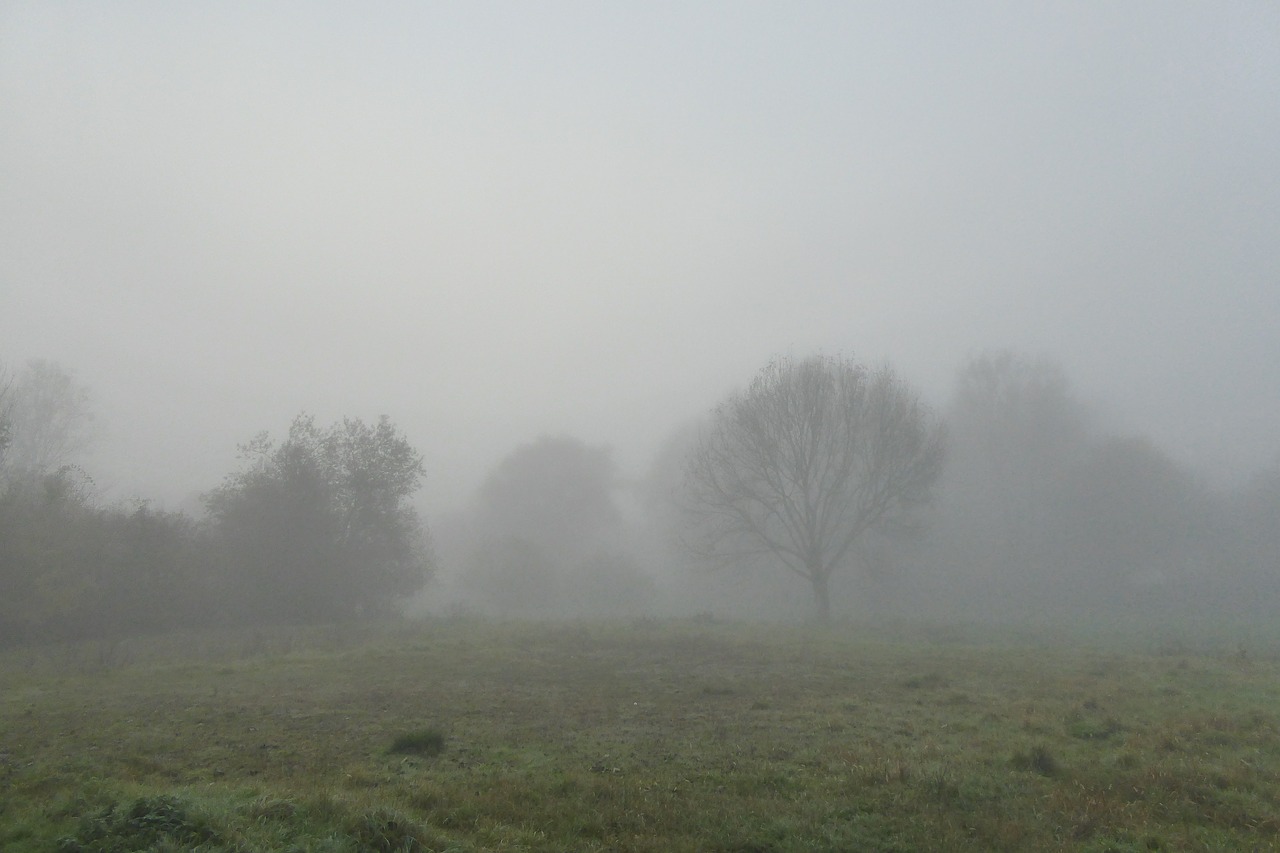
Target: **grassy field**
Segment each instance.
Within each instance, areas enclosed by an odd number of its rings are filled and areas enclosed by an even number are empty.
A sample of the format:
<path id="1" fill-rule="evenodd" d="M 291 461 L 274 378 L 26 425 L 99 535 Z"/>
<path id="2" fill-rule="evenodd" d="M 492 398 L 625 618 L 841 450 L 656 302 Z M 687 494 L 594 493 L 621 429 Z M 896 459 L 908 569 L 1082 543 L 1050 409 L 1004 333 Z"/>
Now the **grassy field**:
<path id="1" fill-rule="evenodd" d="M 1280 669 L 1273 655 L 1247 651 L 1046 644 L 1028 635 L 998 638 L 960 630 L 879 632 L 689 621 L 611 625 L 517 625 L 457 619 L 378 631 L 288 632 L 9 652 L 0 661 L 0 850 L 394 851 L 1207 850 L 1280 849 Z"/>

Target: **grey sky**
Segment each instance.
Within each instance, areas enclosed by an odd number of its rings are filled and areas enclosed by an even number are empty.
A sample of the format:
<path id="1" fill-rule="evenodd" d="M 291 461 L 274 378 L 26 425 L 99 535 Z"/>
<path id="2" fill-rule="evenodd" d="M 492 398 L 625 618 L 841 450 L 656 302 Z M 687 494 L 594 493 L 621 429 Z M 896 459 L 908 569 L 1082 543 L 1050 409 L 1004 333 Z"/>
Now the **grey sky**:
<path id="1" fill-rule="evenodd" d="M 32 4 L 0 1 L 0 360 L 48 357 L 71 367 L 92 388 L 107 431 L 92 469 L 113 493 L 177 500 L 212 486 L 233 463 L 235 444 L 263 428 L 278 433 L 304 408 L 323 420 L 388 413 L 427 455 L 429 506 L 463 503 L 486 468 L 518 443 L 561 430 L 614 447 L 634 473 L 671 428 L 700 414 L 777 352 L 841 351 L 892 363 L 941 403 L 961 360 L 972 350 L 1004 345 L 1050 355 L 1123 428 L 1144 432 L 1215 479 L 1238 477 L 1280 453 L 1280 5 L 1260 3 L 738 3 Z"/>

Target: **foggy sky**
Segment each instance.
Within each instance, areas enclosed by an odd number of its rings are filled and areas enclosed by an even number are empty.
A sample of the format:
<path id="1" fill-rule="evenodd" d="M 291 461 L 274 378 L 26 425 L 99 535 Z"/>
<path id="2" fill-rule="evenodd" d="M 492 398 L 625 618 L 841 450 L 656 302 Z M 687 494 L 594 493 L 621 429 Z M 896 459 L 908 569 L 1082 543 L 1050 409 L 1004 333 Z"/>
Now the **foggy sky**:
<path id="1" fill-rule="evenodd" d="M 0 2 L 0 360 L 11 367 L 40 356 L 69 366 L 91 388 L 104 434 L 88 467 L 112 497 L 153 497 L 173 507 L 232 469 L 236 445 L 264 428 L 281 435 L 294 415 L 390 417 L 426 455 L 428 507 L 465 503 L 487 469 L 516 445 L 551 431 L 615 446 L 624 471 L 636 476 L 668 432 L 704 412 L 777 353 L 841 352 L 894 365 L 941 405 L 965 356 L 995 345 L 1051 356 L 1113 424 L 1145 434 L 1210 478 L 1227 483 L 1277 459 L 1280 426 L 1280 5 L 1259 3 L 697 3 L 73 4 Z"/>

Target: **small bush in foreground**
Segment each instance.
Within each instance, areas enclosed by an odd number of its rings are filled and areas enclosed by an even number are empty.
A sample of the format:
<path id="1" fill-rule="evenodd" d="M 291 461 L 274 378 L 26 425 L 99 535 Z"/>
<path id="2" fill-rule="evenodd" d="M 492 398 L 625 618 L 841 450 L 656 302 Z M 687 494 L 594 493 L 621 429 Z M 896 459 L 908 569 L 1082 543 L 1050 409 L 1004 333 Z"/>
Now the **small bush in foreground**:
<path id="1" fill-rule="evenodd" d="M 1036 745 L 1027 751 L 1016 753 L 1011 760 L 1012 766 L 1020 770 L 1033 771 L 1047 777 L 1055 776 L 1060 768 L 1058 762 L 1044 745 Z"/>
<path id="2" fill-rule="evenodd" d="M 437 730 L 428 728 L 405 733 L 397 736 L 388 749 L 389 754 L 397 754 L 432 756 L 440 754 L 444 748 L 444 734 Z"/>
<path id="3" fill-rule="evenodd" d="M 111 853 L 141 850 L 177 845 L 184 849 L 224 849 L 218 833 L 202 819 L 191 815 L 181 800 L 171 796 L 140 797 L 124 810 L 113 804 L 96 815 L 83 819 L 76 835 L 59 841 L 58 853 Z"/>
<path id="4" fill-rule="evenodd" d="M 431 849 L 424 838 L 422 828 L 406 818 L 387 809 L 377 809 L 359 816 L 347 826 L 348 835 L 361 851 L 376 851 L 380 853 L 417 853 Z"/>
<path id="5" fill-rule="evenodd" d="M 1104 718 L 1083 714 L 1078 711 L 1071 711 L 1064 719 L 1065 727 L 1068 734 L 1075 738 L 1083 740 L 1106 740 L 1122 732 L 1124 728 L 1122 724 L 1113 717 L 1108 716 Z"/>

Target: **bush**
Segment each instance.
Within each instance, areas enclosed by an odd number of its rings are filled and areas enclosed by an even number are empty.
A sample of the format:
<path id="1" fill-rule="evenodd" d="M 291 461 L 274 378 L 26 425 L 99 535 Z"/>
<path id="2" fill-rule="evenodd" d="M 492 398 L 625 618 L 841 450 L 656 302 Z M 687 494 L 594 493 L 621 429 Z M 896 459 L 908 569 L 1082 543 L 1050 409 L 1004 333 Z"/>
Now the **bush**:
<path id="1" fill-rule="evenodd" d="M 1056 775 L 1059 769 L 1058 762 L 1044 745 L 1036 745 L 1028 751 L 1016 753 L 1011 760 L 1011 765 L 1020 770 L 1033 771 L 1047 777 Z"/>
<path id="2" fill-rule="evenodd" d="M 394 740 L 388 749 L 388 753 L 413 755 L 432 756 L 440 754 L 444 748 L 444 734 L 434 728 L 427 728 L 401 734 Z"/>
<path id="3" fill-rule="evenodd" d="M 377 809 L 360 816 L 350 823 L 347 829 L 349 837 L 361 851 L 375 851 L 379 853 L 419 853 L 430 849 L 424 837 L 423 829 L 403 816 L 386 809 Z"/>
<path id="4" fill-rule="evenodd" d="M 202 818 L 192 816 L 180 799 L 171 796 L 142 797 L 123 810 L 114 804 L 93 816 L 84 818 L 76 835 L 59 841 L 57 850 L 61 853 L 124 853 L 172 845 L 185 849 L 200 847 L 217 850 L 222 844 L 217 832 Z"/>

